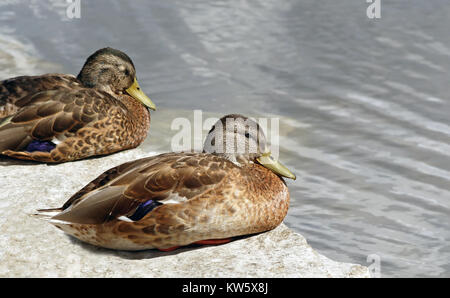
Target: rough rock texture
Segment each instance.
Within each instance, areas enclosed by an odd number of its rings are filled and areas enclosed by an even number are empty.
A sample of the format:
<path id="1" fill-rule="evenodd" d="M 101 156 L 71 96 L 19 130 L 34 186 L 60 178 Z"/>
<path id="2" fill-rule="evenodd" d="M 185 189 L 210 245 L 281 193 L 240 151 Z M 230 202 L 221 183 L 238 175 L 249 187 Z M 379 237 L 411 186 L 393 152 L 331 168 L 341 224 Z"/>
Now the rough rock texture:
<path id="1" fill-rule="evenodd" d="M 301 235 L 295 233 L 283 224 L 272 231 L 245 238 L 223 245 L 185 248 L 166 253 L 153 250 L 138 252 L 113 251 L 90 246 L 68 236 L 45 221 L 29 216 L 38 208 L 59 207 L 75 192 L 106 169 L 130 160 L 155 154 L 136 149 L 104 157 L 57 165 L 48 165 L 23 162 L 0 157 L 0 277 L 369 277 L 368 268 L 358 265 L 335 262 L 315 252 Z"/>

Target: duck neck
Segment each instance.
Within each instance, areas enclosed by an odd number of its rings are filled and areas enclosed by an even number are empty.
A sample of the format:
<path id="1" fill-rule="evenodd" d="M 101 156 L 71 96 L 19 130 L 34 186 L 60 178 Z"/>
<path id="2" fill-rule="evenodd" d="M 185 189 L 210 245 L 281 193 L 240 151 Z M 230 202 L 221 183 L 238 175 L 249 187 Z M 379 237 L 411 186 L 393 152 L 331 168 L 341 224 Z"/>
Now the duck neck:
<path id="1" fill-rule="evenodd" d="M 277 196 L 281 193 L 287 191 L 287 187 L 285 181 L 280 177 L 270 170 L 256 163 L 247 163 L 242 166 L 242 170 L 247 173 L 246 177 L 252 182 L 250 185 L 259 185 L 263 187 L 265 195 L 267 195 L 267 198 L 272 198 Z M 279 198 L 283 201 L 283 196 Z M 287 196 L 288 201 L 290 196 Z"/>
<path id="2" fill-rule="evenodd" d="M 290 198 L 288 189 L 283 179 L 268 169 L 258 164 L 248 163 L 241 168 L 248 174 L 245 176 L 248 182 L 244 183 L 249 187 L 247 191 L 248 195 L 247 199 L 257 203 L 261 208 L 265 208 L 268 212 L 266 217 L 258 217 L 258 226 L 263 227 L 262 230 L 268 230 L 274 228 L 280 224 L 287 214 L 289 206 Z"/>
<path id="3" fill-rule="evenodd" d="M 119 96 L 120 101 L 125 105 L 129 113 L 130 113 L 134 116 L 129 118 L 136 122 L 134 124 L 136 128 L 136 133 L 142 136 L 142 142 L 146 138 L 150 125 L 150 113 L 147 107 L 144 106 L 141 102 L 130 96 L 126 94 L 122 94 L 124 95 Z"/>

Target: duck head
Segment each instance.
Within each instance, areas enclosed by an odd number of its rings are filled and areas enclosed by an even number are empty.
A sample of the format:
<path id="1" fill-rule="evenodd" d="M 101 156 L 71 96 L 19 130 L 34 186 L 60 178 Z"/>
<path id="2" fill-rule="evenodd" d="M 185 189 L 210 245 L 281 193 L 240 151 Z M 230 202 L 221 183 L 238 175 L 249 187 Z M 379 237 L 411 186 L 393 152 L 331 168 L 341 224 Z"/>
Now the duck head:
<path id="1" fill-rule="evenodd" d="M 125 93 L 140 101 L 145 106 L 155 111 L 156 108 L 153 102 L 145 94 L 141 89 L 136 78 L 136 71 L 133 63 L 129 56 L 121 51 L 107 47 L 97 51 L 88 58 L 77 77 L 85 87 L 98 89 L 108 93 L 114 96 L 123 94 Z"/>
<path id="2" fill-rule="evenodd" d="M 257 163 L 269 169 L 278 175 L 295 180 L 296 176 L 281 163 L 273 158 L 264 133 L 260 126 L 254 121 L 242 115 L 236 114 L 231 114 L 223 117 L 218 121 L 214 125 L 209 132 L 204 144 L 203 152 L 211 153 L 225 158 L 240 166 L 247 163 Z"/>

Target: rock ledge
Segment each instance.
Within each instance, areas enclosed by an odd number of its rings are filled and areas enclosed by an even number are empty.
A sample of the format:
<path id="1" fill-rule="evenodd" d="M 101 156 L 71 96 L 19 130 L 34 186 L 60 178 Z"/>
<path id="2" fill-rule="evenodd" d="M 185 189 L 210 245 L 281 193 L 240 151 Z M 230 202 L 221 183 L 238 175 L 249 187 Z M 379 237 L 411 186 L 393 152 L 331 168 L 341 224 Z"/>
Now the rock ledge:
<path id="1" fill-rule="evenodd" d="M 139 252 L 128 252 L 108 250 L 91 246 L 66 235 L 48 223 L 29 216 L 35 209 L 44 208 L 59 207 L 76 191 L 107 169 L 121 163 L 142 157 L 152 155 L 139 149 L 135 149 L 109 156 L 59 165 L 47 165 L 27 163 L 0 157 L 0 211 L 2 215 L 0 219 L 0 277 L 369 277 L 369 270 L 364 266 L 333 261 L 313 250 L 307 243 L 304 237 L 294 232 L 283 224 L 271 231 L 231 242 L 223 245 L 186 248 L 166 253 L 152 250 Z"/>

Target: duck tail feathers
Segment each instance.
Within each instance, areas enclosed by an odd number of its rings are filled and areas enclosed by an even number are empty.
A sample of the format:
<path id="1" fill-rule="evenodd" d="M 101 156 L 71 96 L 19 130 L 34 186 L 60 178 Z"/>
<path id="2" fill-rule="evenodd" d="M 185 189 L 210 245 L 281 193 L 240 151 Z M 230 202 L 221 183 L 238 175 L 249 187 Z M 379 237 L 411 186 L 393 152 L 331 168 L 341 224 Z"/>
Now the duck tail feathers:
<path id="1" fill-rule="evenodd" d="M 38 218 L 45 220 L 51 220 L 53 216 L 54 216 L 63 211 L 62 208 L 55 208 L 51 209 L 40 209 L 36 210 L 36 212 L 32 214 L 30 214 L 30 216 Z"/>

